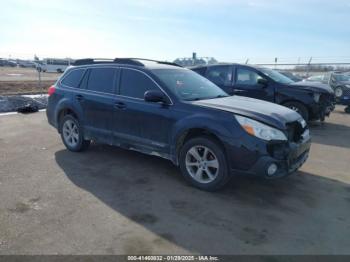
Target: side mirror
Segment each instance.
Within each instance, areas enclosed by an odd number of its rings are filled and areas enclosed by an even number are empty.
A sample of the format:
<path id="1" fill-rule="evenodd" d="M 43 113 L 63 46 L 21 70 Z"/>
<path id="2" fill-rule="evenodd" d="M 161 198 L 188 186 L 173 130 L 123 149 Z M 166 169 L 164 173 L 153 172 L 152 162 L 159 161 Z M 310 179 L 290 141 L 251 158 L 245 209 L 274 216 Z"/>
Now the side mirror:
<path id="1" fill-rule="evenodd" d="M 147 102 L 161 102 L 166 103 L 167 101 L 166 97 L 163 92 L 162 92 L 158 90 L 148 90 L 150 91 L 146 91 L 144 95 L 144 100 Z"/>
<path id="2" fill-rule="evenodd" d="M 259 78 L 257 81 L 258 84 L 264 86 L 262 87 L 266 87 L 268 84 L 268 80 L 264 78 Z"/>

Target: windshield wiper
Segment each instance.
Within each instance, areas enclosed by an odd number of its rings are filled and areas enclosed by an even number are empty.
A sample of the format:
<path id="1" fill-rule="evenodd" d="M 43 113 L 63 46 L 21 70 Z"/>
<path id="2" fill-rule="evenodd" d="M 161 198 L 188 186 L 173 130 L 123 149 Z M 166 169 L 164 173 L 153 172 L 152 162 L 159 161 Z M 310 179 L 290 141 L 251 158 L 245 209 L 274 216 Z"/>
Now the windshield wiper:
<path id="1" fill-rule="evenodd" d="M 220 98 L 229 97 L 229 95 L 218 95 L 214 97 L 206 98 L 207 99 L 211 99 Z"/>
<path id="2" fill-rule="evenodd" d="M 210 97 L 198 97 L 187 99 L 185 100 L 188 101 L 197 101 L 202 100 L 213 99 L 218 98 L 229 97 L 229 95 L 216 95 L 218 96 Z"/>
<path id="3" fill-rule="evenodd" d="M 204 98 L 195 97 L 197 98 L 184 99 L 187 101 L 198 101 L 203 99 Z"/>
<path id="4" fill-rule="evenodd" d="M 229 95 L 219 95 L 214 98 L 218 98 L 229 97 Z"/>

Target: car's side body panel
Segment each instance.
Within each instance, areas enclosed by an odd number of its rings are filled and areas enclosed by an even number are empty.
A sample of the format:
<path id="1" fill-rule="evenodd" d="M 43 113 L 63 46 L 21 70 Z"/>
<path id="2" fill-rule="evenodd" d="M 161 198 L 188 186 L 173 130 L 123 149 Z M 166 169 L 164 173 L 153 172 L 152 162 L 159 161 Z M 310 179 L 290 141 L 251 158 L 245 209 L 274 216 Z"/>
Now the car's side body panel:
<path id="1" fill-rule="evenodd" d="M 196 68 L 190 68 L 194 71 L 199 73 L 209 79 L 207 74 L 210 68 L 214 68 L 218 66 L 222 67 L 225 66 L 231 69 L 232 67 L 233 81 L 223 88 L 225 90 L 232 90 L 228 93 L 231 95 L 237 95 L 250 97 L 267 101 L 283 105 L 288 102 L 296 102 L 300 103 L 306 107 L 309 113 L 310 120 L 323 119 L 325 115 L 328 115 L 334 108 L 334 95 L 330 89 L 328 90 L 324 86 L 320 87 L 314 84 L 311 87 L 301 83 L 286 84 L 278 83 L 268 76 L 263 74 L 258 68 L 246 65 L 234 64 L 232 65 L 218 65 L 203 67 L 203 66 Z M 267 85 L 255 84 L 254 83 L 250 84 L 246 81 L 238 80 L 238 73 L 246 71 L 252 72 L 258 76 L 267 80 Z M 314 100 L 314 93 L 321 93 L 323 101 L 319 102 Z"/>

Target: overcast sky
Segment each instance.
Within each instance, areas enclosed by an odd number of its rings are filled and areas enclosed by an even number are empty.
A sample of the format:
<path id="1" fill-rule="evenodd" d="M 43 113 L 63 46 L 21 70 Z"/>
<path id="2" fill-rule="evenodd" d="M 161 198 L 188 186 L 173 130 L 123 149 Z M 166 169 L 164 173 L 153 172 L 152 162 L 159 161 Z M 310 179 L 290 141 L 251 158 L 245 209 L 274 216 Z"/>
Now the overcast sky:
<path id="1" fill-rule="evenodd" d="M 212 56 L 221 61 L 238 61 L 250 58 L 252 62 L 273 62 L 274 57 L 287 60 L 305 59 L 310 56 L 322 58 L 350 58 L 350 0 L 303 0 L 201 0 L 180 0 L 176 1 L 150 0 L 144 1 L 130 0 L 126 1 L 100 0 L 72 0 L 38 1 L 13 0 L 1 2 L 0 27 L 0 57 L 19 56 L 32 58 L 36 54 L 40 57 L 140 57 L 169 60 L 173 60 L 178 57 L 190 56 L 194 50 L 201 56 Z"/>

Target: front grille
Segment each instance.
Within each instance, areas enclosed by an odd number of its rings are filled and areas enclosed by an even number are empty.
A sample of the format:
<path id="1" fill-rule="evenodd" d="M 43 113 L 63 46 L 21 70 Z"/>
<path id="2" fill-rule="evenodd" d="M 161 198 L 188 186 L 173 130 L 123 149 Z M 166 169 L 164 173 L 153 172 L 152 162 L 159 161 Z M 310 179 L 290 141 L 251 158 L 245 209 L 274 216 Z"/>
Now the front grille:
<path id="1" fill-rule="evenodd" d="M 343 91 L 343 96 L 350 96 L 350 88 L 344 88 Z"/>
<path id="2" fill-rule="evenodd" d="M 287 123 L 287 126 L 288 140 L 292 142 L 298 142 L 302 140 L 302 135 L 304 132 L 306 127 L 303 128 L 301 124 L 297 121 L 293 121 L 295 122 Z"/>

